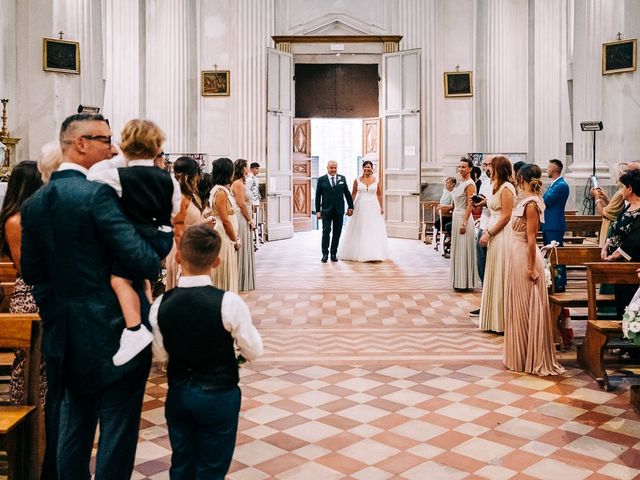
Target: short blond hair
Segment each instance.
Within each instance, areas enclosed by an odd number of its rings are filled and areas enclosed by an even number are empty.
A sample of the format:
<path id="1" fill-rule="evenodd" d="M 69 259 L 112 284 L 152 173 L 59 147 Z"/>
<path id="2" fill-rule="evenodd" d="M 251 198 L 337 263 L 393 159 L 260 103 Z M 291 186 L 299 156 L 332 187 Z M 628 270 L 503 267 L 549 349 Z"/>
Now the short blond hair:
<path id="1" fill-rule="evenodd" d="M 164 132 L 153 122 L 148 120 L 134 119 L 127 122 L 121 133 L 121 140 L 120 147 L 125 157 L 129 159 L 150 159 L 155 158 L 166 138 Z"/>
<path id="2" fill-rule="evenodd" d="M 44 183 L 48 183 L 53 172 L 57 171 L 63 160 L 62 152 L 60 142 L 56 140 L 48 143 L 43 146 L 39 157 L 37 161 L 37 167 L 41 174 Z"/>

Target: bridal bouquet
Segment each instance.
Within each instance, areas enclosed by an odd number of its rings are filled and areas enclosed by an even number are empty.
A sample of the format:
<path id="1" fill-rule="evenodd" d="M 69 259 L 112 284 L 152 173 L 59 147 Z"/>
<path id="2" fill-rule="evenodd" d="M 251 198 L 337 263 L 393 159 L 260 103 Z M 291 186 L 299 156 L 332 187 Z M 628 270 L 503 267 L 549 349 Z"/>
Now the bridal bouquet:
<path id="1" fill-rule="evenodd" d="M 625 310 L 622 323 L 622 329 L 624 337 L 631 340 L 635 345 L 640 345 L 640 290 L 639 288 L 632 300 Z"/>

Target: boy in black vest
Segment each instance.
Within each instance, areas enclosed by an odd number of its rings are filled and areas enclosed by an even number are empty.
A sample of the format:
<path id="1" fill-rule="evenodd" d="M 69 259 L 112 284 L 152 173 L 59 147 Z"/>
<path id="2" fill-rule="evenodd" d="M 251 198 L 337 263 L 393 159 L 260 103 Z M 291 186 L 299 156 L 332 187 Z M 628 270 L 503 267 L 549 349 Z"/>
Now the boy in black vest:
<path id="1" fill-rule="evenodd" d="M 165 258 L 173 246 L 173 232 L 171 220 L 179 211 L 181 199 L 180 187 L 167 171 L 155 167 L 164 160 L 161 147 L 166 137 L 161 129 L 151 121 L 135 119 L 129 121 L 122 130 L 120 146 L 124 159 L 118 158 L 101 162 L 90 169 L 87 179 L 110 185 L 119 197 L 122 209 L 128 218 L 161 259 Z M 152 300 L 150 282 L 118 261 L 116 257 L 112 267 L 111 285 L 117 297 L 122 310 L 126 326 L 121 336 L 119 349 L 113 357 L 113 365 L 120 366 L 130 361 L 151 343 L 153 336 L 146 326 L 142 324 L 141 303 L 137 293 L 133 286 L 133 282 L 144 282 L 149 304 Z M 104 141 L 95 137 L 94 141 Z"/>
<path id="2" fill-rule="evenodd" d="M 182 238 L 176 258 L 181 265 L 182 273 L 177 286 L 156 299 L 151 308 L 149 318 L 154 334 L 153 349 L 156 360 L 165 361 L 168 353 L 168 390 L 165 407 L 170 442 L 173 450 L 170 479 L 224 479 L 231 462 L 235 445 L 241 395 L 238 385 L 239 379 L 235 348 L 246 360 L 252 360 L 261 354 L 263 349 L 261 337 L 253 325 L 248 307 L 237 294 L 220 290 L 212 286 L 210 271 L 219 265 L 220 237 L 208 223 L 187 227 Z"/>

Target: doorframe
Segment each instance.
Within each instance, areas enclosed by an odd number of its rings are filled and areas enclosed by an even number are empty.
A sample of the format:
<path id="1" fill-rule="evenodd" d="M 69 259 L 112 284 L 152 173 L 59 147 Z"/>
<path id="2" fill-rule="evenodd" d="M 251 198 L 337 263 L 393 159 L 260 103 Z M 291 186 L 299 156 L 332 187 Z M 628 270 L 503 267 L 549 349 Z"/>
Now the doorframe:
<path id="1" fill-rule="evenodd" d="M 272 35 L 276 50 L 292 54 L 294 72 L 296 63 L 310 63 L 305 61 L 298 61 L 302 57 L 307 58 L 312 57 L 316 63 L 357 63 L 357 57 L 361 59 L 366 56 L 375 58 L 378 68 L 378 73 L 380 78 L 382 65 L 382 55 L 399 51 L 400 42 L 404 36 L 400 35 L 283 35 Z M 380 126 L 378 134 L 379 145 L 378 172 L 379 179 L 383 182 L 383 165 L 385 160 L 382 149 L 382 119 L 379 108 L 378 115 Z M 294 173 L 293 150 L 293 130 L 292 133 L 291 151 L 292 161 L 292 178 Z M 295 73 L 294 73 L 291 96 L 295 100 Z M 292 112 L 292 118 L 296 118 L 294 102 Z M 296 44 L 304 51 L 297 52 Z M 344 57 L 338 57 L 342 52 L 346 52 Z M 293 178 L 291 188 L 293 194 Z M 314 44 L 319 46 L 314 49 Z M 327 44 L 331 45 L 328 49 Z M 343 61 L 335 61 L 339 59 Z"/>

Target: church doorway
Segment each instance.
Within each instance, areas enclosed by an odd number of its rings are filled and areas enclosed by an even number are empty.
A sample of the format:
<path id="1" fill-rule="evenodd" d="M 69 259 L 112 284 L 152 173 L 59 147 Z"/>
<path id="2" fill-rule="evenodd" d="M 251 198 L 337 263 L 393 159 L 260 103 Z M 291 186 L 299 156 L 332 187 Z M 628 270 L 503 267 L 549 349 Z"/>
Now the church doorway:
<path id="1" fill-rule="evenodd" d="M 295 67 L 295 116 L 293 124 L 293 219 L 294 233 L 318 228 L 315 213 L 315 188 L 318 178 L 326 173 L 326 165 L 331 159 L 338 162 L 340 174 L 344 175 L 350 188 L 359 173 L 364 154 L 367 150 L 367 143 L 362 133 L 368 130 L 362 119 L 377 121 L 379 112 L 379 67 L 378 63 L 366 64 L 329 64 L 297 63 Z M 378 161 L 377 153 L 374 160 Z"/>
<path id="2" fill-rule="evenodd" d="M 313 177 L 311 168 L 313 142 L 311 118 L 361 119 L 361 160 L 371 159 L 381 180 L 385 209 L 385 218 L 389 235 L 404 238 L 418 238 L 421 155 L 420 100 L 420 50 L 389 51 L 385 42 L 385 51 L 360 55 L 357 44 L 349 54 L 332 54 L 311 52 L 302 47 L 317 40 L 316 48 L 328 49 L 327 38 L 295 37 L 281 40 L 279 49 L 268 49 L 267 106 L 267 183 L 267 237 L 268 241 L 290 238 L 295 231 L 311 230 L 313 209 L 312 196 Z M 340 37 L 342 41 L 379 42 L 385 38 Z M 294 39 L 305 38 L 300 44 L 300 54 L 296 54 Z M 331 49 L 348 49 L 344 44 L 332 45 Z"/>

